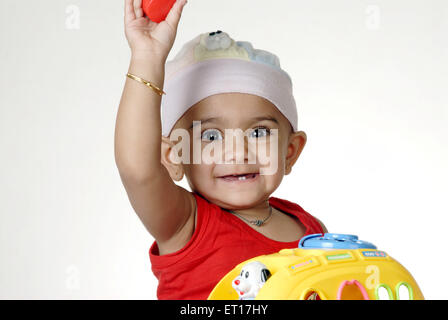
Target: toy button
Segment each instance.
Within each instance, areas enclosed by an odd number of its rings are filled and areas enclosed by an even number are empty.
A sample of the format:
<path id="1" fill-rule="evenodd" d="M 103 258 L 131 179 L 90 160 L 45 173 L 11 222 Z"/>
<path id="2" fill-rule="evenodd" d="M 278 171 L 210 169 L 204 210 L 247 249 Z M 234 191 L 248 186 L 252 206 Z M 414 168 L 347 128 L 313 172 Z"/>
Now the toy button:
<path id="1" fill-rule="evenodd" d="M 301 239 L 299 243 L 299 248 L 308 249 L 362 249 L 360 248 L 376 249 L 376 246 L 366 241 L 359 240 L 358 237 L 359 236 L 347 234 L 325 233 L 324 235 L 320 234 L 314 234 L 306 236 Z"/>

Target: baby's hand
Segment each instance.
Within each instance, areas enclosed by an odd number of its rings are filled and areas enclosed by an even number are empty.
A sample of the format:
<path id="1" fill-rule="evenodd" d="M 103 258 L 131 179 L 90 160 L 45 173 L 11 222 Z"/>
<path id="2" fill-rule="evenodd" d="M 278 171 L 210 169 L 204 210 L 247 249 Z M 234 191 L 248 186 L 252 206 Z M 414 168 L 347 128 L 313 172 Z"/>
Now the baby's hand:
<path id="1" fill-rule="evenodd" d="M 164 21 L 157 23 L 144 16 L 142 8 L 142 0 L 125 0 L 125 13 L 124 17 L 125 33 L 128 42 L 131 49 L 132 56 L 139 58 L 152 58 L 156 57 L 165 61 L 173 45 L 177 32 L 178 25 L 184 5 L 187 3 L 187 0 L 177 0 L 174 4 Z"/>

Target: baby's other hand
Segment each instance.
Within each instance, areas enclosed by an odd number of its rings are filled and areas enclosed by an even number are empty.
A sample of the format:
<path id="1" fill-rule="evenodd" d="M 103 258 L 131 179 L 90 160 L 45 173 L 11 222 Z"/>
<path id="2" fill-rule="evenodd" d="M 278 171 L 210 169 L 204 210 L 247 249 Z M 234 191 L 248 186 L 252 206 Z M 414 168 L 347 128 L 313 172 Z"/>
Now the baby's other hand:
<path id="1" fill-rule="evenodd" d="M 125 0 L 125 13 L 124 17 L 125 33 L 128 42 L 131 49 L 132 56 L 140 58 L 152 58 L 156 57 L 165 61 L 172 47 L 177 33 L 177 29 L 184 6 L 188 0 L 177 0 L 174 4 L 164 21 L 157 23 L 144 16 L 142 5 L 142 0 Z"/>

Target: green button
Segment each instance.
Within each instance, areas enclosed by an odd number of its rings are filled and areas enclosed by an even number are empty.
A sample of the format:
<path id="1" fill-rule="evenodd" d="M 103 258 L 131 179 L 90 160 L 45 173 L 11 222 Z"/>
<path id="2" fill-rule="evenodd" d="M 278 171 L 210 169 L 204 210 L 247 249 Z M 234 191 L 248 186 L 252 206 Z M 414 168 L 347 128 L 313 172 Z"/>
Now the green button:
<path id="1" fill-rule="evenodd" d="M 347 253 L 348 254 L 342 254 L 332 255 L 326 256 L 327 260 L 332 261 L 336 260 L 340 260 L 349 259 L 353 257 L 351 255 Z"/>

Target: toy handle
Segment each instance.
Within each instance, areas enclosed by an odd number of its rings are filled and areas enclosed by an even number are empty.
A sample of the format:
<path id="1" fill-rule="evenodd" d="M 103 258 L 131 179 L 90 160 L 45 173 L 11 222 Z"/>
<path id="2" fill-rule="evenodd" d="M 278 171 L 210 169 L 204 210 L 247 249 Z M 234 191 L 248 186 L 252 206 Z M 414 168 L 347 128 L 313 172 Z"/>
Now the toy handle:
<path id="1" fill-rule="evenodd" d="M 303 237 L 299 242 L 298 247 L 302 249 L 321 249 L 325 248 L 330 249 L 356 249 L 361 248 L 372 249 L 376 249 L 376 246 L 366 241 L 359 240 L 358 236 L 349 234 L 325 233 L 324 235 L 320 234 L 313 234 Z"/>

